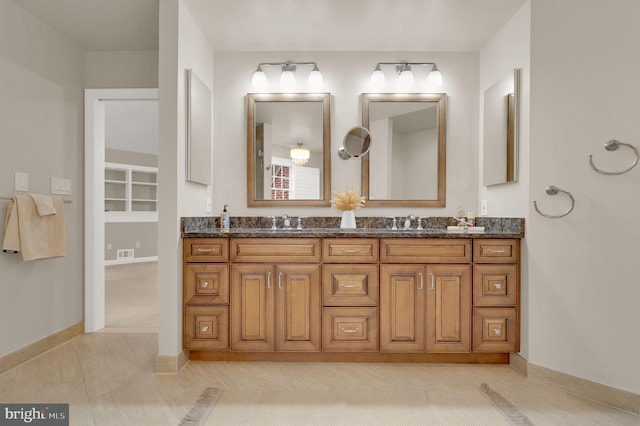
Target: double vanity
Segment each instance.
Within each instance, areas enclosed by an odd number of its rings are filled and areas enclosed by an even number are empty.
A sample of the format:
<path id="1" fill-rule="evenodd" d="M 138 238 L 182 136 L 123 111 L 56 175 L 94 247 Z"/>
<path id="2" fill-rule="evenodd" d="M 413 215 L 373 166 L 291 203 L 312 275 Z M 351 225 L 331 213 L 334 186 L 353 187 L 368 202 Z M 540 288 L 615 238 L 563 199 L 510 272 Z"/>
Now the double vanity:
<path id="1" fill-rule="evenodd" d="M 222 360 L 417 362 L 509 363 L 509 353 L 519 351 L 520 303 L 520 241 L 524 234 L 524 220 L 479 218 L 479 225 L 486 227 L 483 233 L 447 232 L 448 218 L 428 218 L 424 229 L 393 230 L 384 226 L 384 219 L 359 217 L 359 229 L 342 230 L 328 218 L 308 218 L 305 229 L 270 229 L 261 218 L 232 218 L 232 229 L 220 231 L 215 218 L 183 218 L 183 306 L 184 348 L 190 351 L 191 359 Z"/>

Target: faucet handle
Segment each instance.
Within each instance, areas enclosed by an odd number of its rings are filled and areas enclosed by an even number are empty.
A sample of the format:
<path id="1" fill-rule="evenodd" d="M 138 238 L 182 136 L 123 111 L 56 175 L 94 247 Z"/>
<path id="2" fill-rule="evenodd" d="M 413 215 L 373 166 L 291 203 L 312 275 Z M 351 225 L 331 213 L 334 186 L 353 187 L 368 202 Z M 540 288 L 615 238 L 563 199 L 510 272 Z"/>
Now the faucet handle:
<path id="1" fill-rule="evenodd" d="M 387 216 L 386 218 L 388 219 L 392 219 L 392 225 L 391 229 L 393 230 L 397 230 L 397 219 L 395 217 L 391 216 Z"/>
<path id="2" fill-rule="evenodd" d="M 422 220 L 426 217 L 420 216 L 417 219 L 417 230 L 422 230 L 424 229 L 422 225 Z"/>
<path id="3" fill-rule="evenodd" d="M 276 218 L 275 216 L 271 216 L 267 218 L 270 218 L 272 222 L 271 229 L 272 230 L 276 230 L 277 228 L 276 222 Z"/>
<path id="4" fill-rule="evenodd" d="M 302 220 L 306 218 L 301 216 L 297 218 L 297 225 L 296 229 L 298 230 L 302 230 L 303 229 L 302 224 Z"/>

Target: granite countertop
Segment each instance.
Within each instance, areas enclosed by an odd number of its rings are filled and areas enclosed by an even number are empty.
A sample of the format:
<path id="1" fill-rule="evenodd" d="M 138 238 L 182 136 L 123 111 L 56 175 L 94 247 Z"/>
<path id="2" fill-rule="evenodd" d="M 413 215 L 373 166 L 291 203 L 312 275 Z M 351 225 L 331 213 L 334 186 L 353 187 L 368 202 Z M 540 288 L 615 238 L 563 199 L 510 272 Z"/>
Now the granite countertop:
<path id="1" fill-rule="evenodd" d="M 447 226 L 456 224 L 453 218 L 424 218 L 422 224 L 425 229 L 419 230 L 415 229 L 416 223 L 413 224 L 414 229 L 406 230 L 401 229 L 395 230 L 390 229 L 390 220 L 383 218 L 357 218 L 357 229 L 340 229 L 339 224 L 339 218 L 304 218 L 304 224 L 301 230 L 295 229 L 296 219 L 292 221 L 293 227 L 289 229 L 282 229 L 282 219 L 277 220 L 278 229 L 274 230 L 270 228 L 270 220 L 266 218 L 242 217 L 232 217 L 230 230 L 220 230 L 218 217 L 184 217 L 182 221 L 182 237 L 189 238 L 235 237 L 240 238 L 290 238 L 294 237 L 313 238 L 377 238 L 381 237 L 398 238 L 491 238 L 500 239 L 524 237 L 524 218 L 477 218 L 477 226 L 485 226 L 485 232 L 451 232 L 446 230 Z"/>

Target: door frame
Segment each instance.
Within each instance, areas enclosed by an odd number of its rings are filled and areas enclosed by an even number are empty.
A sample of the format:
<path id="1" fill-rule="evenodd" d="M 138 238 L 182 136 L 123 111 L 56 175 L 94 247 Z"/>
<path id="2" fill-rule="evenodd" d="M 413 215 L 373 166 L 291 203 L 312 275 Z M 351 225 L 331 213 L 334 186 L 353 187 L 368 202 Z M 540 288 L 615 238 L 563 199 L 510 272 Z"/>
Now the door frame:
<path id="1" fill-rule="evenodd" d="M 84 213 L 85 225 L 85 247 L 84 322 L 85 332 L 95 332 L 105 327 L 105 276 L 104 271 L 105 247 L 104 186 L 105 144 L 105 102 L 117 100 L 159 100 L 159 92 L 158 88 L 136 89 L 85 89 L 84 121 L 85 125 L 85 189 L 84 193 L 85 199 Z"/>

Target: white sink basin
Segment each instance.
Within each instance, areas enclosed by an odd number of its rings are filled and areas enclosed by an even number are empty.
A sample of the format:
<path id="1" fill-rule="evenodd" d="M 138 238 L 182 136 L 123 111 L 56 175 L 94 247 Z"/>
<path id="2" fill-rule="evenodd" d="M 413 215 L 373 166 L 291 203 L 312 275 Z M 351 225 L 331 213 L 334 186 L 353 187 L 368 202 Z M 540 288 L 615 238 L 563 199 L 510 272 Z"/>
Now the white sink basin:
<path id="1" fill-rule="evenodd" d="M 447 229 L 448 232 L 459 233 L 466 233 L 464 232 L 473 233 L 484 233 L 485 231 L 485 227 L 481 226 L 472 226 L 474 227 L 466 226 L 448 226 Z"/>

